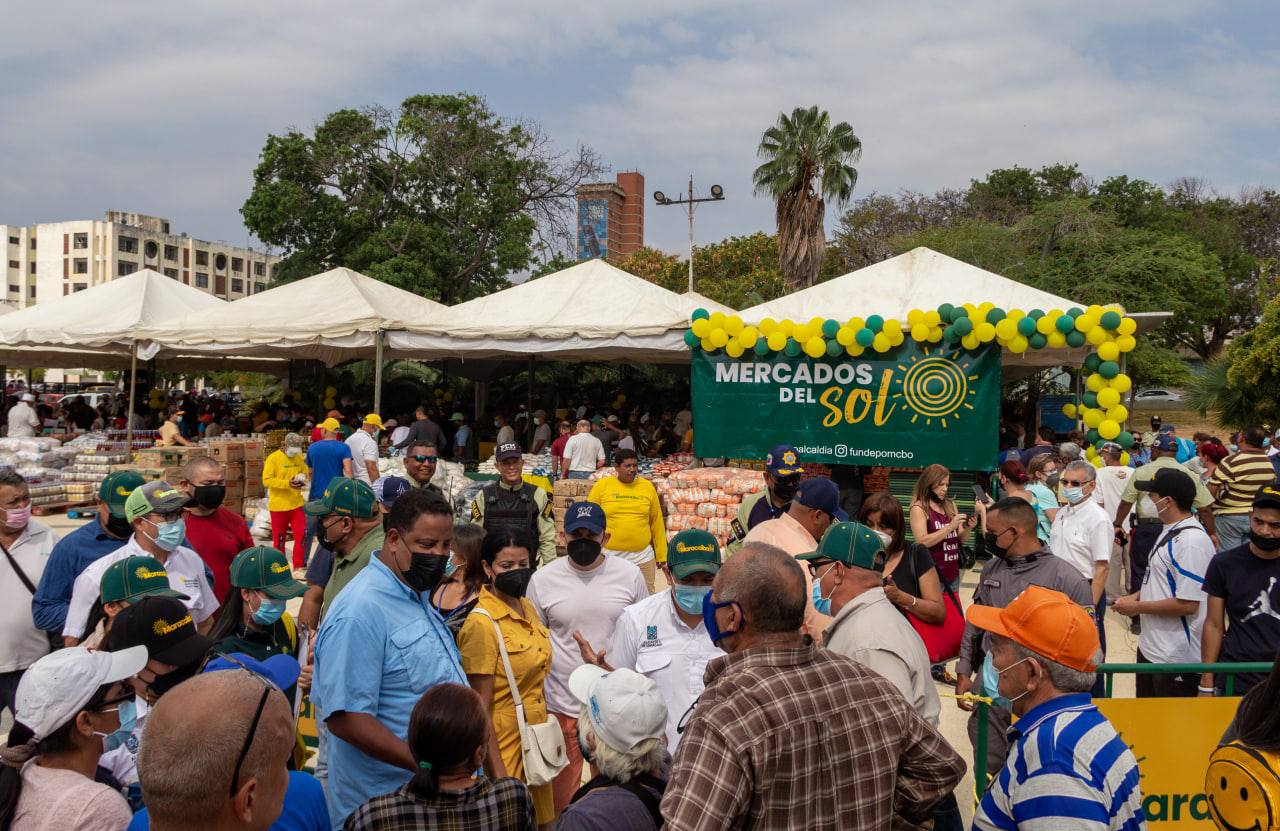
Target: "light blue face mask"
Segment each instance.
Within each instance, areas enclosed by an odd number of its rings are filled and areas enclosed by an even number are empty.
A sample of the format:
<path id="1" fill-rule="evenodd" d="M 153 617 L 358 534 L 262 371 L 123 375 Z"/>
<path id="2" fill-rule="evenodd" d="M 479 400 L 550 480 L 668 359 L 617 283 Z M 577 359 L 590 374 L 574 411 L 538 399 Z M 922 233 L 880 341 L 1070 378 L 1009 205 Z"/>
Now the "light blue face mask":
<path id="1" fill-rule="evenodd" d="M 100 712 L 117 712 L 120 726 L 109 734 L 94 731 L 93 735 L 102 736 L 104 753 L 109 752 L 123 746 L 136 727 L 136 708 L 134 699 L 129 699 L 121 702 L 117 707 L 103 710 Z"/>
<path id="2" fill-rule="evenodd" d="M 823 615 L 832 616 L 831 599 L 829 596 L 823 597 L 821 593 L 821 580 L 825 575 L 826 571 L 813 578 L 812 598 L 815 609 L 818 613 Z M 828 570 L 834 567 L 834 562 L 827 566 Z"/>
<path id="3" fill-rule="evenodd" d="M 276 599 L 264 598 L 257 610 L 252 613 L 251 618 L 254 623 L 263 626 L 271 626 L 279 620 L 285 611 L 285 601 Z"/>
<path id="4" fill-rule="evenodd" d="M 1074 505 L 1080 503 L 1084 498 L 1083 488 L 1079 487 L 1063 486 L 1062 490 L 1062 494 L 1069 504 Z"/>
<path id="5" fill-rule="evenodd" d="M 150 538 L 158 547 L 167 552 L 175 550 L 181 543 L 184 536 L 185 524 L 182 519 L 161 523 L 152 523 L 157 530 L 156 536 Z"/>
<path id="6" fill-rule="evenodd" d="M 701 614 L 703 606 L 703 598 L 711 592 L 711 586 L 695 586 L 676 584 L 673 587 L 674 600 L 679 609 L 689 614 Z"/>
<path id="7" fill-rule="evenodd" d="M 457 571 L 458 567 L 457 563 L 450 556 L 444 568 L 443 576 L 445 580 L 449 580 L 456 571 Z"/>

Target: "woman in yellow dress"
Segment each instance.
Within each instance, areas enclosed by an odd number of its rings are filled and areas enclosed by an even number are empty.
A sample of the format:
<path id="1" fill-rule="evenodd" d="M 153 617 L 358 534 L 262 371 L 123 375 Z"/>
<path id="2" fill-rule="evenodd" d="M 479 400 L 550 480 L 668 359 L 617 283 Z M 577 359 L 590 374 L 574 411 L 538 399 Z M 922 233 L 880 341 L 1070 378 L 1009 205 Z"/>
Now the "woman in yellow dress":
<path id="1" fill-rule="evenodd" d="M 524 780 L 521 744 L 513 699 L 498 645 L 495 621 L 505 644 L 528 724 L 539 724 L 547 720 L 543 685 L 551 663 L 551 649 L 548 630 L 539 620 L 532 605 L 524 597 L 531 575 L 530 542 L 519 532 L 497 531 L 487 534 L 481 544 L 481 560 L 487 583 L 481 589 L 477 605 L 462 625 L 458 638 L 462 667 L 471 686 L 480 694 L 489 712 L 493 728 L 490 739 L 488 775 L 492 778 L 509 776 Z M 555 819 L 551 784 L 531 788 L 539 827 L 550 829 Z M 482 608 L 489 616 L 477 612 Z"/>

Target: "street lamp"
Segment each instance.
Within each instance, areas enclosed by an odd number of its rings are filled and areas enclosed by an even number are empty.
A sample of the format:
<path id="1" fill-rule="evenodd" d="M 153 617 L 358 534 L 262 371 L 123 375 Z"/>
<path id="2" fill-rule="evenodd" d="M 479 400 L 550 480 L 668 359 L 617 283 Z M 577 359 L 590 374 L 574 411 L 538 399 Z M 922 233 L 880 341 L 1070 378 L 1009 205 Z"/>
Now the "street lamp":
<path id="1" fill-rule="evenodd" d="M 653 195 L 656 203 L 660 205 L 684 205 L 688 218 L 689 240 L 688 286 L 688 292 L 694 291 L 693 268 L 693 252 L 694 234 L 693 225 L 695 208 L 698 203 L 718 201 L 724 201 L 724 191 L 720 185 L 711 185 L 709 197 L 695 198 L 692 174 L 689 180 L 688 193 L 674 200 L 669 198 L 661 191 L 655 191 Z"/>

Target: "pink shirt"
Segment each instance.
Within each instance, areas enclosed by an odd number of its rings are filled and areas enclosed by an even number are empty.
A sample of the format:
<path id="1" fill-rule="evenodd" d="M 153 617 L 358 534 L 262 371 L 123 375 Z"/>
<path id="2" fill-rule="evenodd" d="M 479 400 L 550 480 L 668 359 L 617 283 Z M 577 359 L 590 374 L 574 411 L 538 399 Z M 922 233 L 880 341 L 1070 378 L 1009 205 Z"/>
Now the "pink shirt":
<path id="1" fill-rule="evenodd" d="M 787 512 L 777 518 L 760 523 L 750 530 L 743 542 L 760 542 L 773 545 L 794 556 L 810 553 L 817 549 L 818 543 L 806 529 Z M 832 621 L 831 617 L 817 612 L 813 604 L 812 595 L 812 581 L 807 562 L 799 562 L 806 581 L 806 612 L 803 632 L 820 641 L 822 633 Z"/>

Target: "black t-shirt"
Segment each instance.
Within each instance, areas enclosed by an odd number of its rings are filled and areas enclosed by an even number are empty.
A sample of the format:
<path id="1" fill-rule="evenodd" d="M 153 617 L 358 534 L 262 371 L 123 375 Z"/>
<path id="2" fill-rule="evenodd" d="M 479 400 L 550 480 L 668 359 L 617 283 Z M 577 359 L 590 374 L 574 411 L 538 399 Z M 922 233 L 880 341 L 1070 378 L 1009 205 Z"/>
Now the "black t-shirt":
<path id="1" fill-rule="evenodd" d="M 916 543 L 907 543 L 903 556 L 891 574 L 894 583 L 899 590 L 916 597 L 922 596 L 919 582 L 919 578 L 932 570 L 937 570 L 932 556 L 929 550 L 923 546 Z"/>
<path id="2" fill-rule="evenodd" d="M 1220 552 L 1210 560 L 1203 586 L 1207 594 L 1224 599 L 1227 625 L 1219 662 L 1273 661 L 1280 646 L 1280 559 L 1265 560 L 1254 555 L 1247 544 Z"/>

